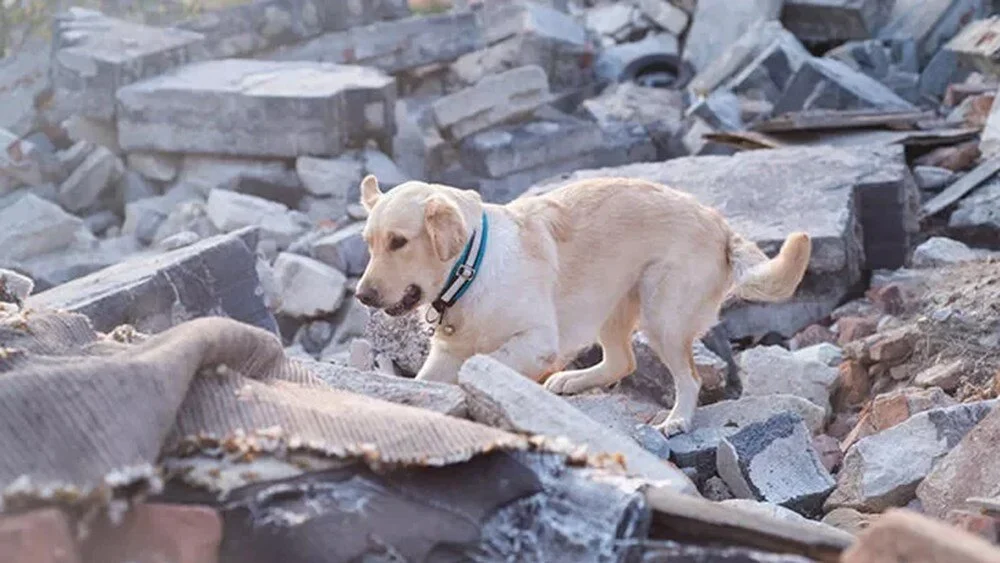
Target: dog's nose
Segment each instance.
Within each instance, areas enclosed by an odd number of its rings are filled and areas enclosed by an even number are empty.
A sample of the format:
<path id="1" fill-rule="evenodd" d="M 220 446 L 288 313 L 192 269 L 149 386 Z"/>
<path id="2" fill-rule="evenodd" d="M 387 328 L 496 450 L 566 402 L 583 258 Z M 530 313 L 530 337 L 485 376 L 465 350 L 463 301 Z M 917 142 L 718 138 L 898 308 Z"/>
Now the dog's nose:
<path id="1" fill-rule="evenodd" d="M 370 287 L 368 288 L 359 288 L 359 290 L 356 294 L 356 298 L 363 304 L 370 307 L 377 307 L 379 300 L 378 291 Z"/>

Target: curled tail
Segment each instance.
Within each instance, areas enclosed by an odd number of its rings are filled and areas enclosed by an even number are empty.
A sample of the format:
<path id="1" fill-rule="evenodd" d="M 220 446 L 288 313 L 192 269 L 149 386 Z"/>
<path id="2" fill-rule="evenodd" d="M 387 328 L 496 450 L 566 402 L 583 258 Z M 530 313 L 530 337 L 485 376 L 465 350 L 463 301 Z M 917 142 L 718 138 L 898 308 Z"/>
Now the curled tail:
<path id="1" fill-rule="evenodd" d="M 771 259 L 753 243 L 734 233 L 730 238 L 729 249 L 733 283 L 729 295 L 750 301 L 765 302 L 778 302 L 787 300 L 794 294 L 806 271 L 811 254 L 811 242 L 807 234 L 797 231 L 786 238 L 777 256 Z"/>

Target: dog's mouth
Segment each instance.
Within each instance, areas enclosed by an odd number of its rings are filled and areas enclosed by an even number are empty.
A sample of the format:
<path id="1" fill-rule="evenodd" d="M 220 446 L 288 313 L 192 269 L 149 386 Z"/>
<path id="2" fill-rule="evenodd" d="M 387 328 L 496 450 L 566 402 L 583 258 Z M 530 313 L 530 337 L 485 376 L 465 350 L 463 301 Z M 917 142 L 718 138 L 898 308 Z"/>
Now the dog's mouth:
<path id="1" fill-rule="evenodd" d="M 385 313 L 391 316 L 398 316 L 408 312 L 415 308 L 419 303 L 422 297 L 422 289 L 418 286 L 414 284 L 410 284 L 406 289 L 401 299 L 396 303 L 384 309 Z"/>

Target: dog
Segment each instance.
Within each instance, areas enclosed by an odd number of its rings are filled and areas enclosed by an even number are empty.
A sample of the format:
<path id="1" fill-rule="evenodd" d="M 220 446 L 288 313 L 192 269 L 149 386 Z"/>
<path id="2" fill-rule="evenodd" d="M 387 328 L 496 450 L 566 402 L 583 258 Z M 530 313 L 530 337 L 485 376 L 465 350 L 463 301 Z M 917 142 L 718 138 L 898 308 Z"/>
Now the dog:
<path id="1" fill-rule="evenodd" d="M 716 323 L 721 306 L 732 298 L 775 303 L 791 298 L 804 276 L 812 251 L 811 239 L 803 232 L 789 234 L 775 258 L 769 258 L 758 246 L 735 233 L 721 215 L 684 192 L 643 180 L 611 177 L 576 181 L 543 195 L 523 197 L 505 205 L 485 204 L 477 192 L 412 180 L 383 193 L 374 175 L 362 179 L 360 202 L 370 215 L 362 233 L 371 257 L 357 288 L 357 300 L 396 317 L 422 307 L 434 328 L 428 357 L 415 378 L 421 380 L 456 383 L 461 365 L 475 354 L 487 354 L 560 395 L 611 385 L 632 373 L 637 368 L 630 340 L 637 327 L 645 332 L 651 345 L 674 378 L 677 400 L 659 430 L 668 436 L 689 431 L 701 384 L 692 356 L 692 343 Z M 603 360 L 587 369 L 563 370 L 578 352 L 597 341 L 603 350 Z"/>

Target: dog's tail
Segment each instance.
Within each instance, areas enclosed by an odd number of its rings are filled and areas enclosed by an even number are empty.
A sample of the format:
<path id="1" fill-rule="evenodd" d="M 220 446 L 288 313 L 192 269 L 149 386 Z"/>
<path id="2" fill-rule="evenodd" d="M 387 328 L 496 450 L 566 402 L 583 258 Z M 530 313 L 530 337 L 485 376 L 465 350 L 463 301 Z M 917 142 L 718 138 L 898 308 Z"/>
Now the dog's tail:
<path id="1" fill-rule="evenodd" d="M 796 232 L 786 238 L 777 256 L 771 259 L 755 244 L 734 233 L 730 237 L 728 249 L 732 271 L 733 285 L 729 295 L 750 301 L 765 302 L 779 302 L 787 300 L 794 294 L 806 271 L 811 254 L 811 241 L 806 233 Z"/>

